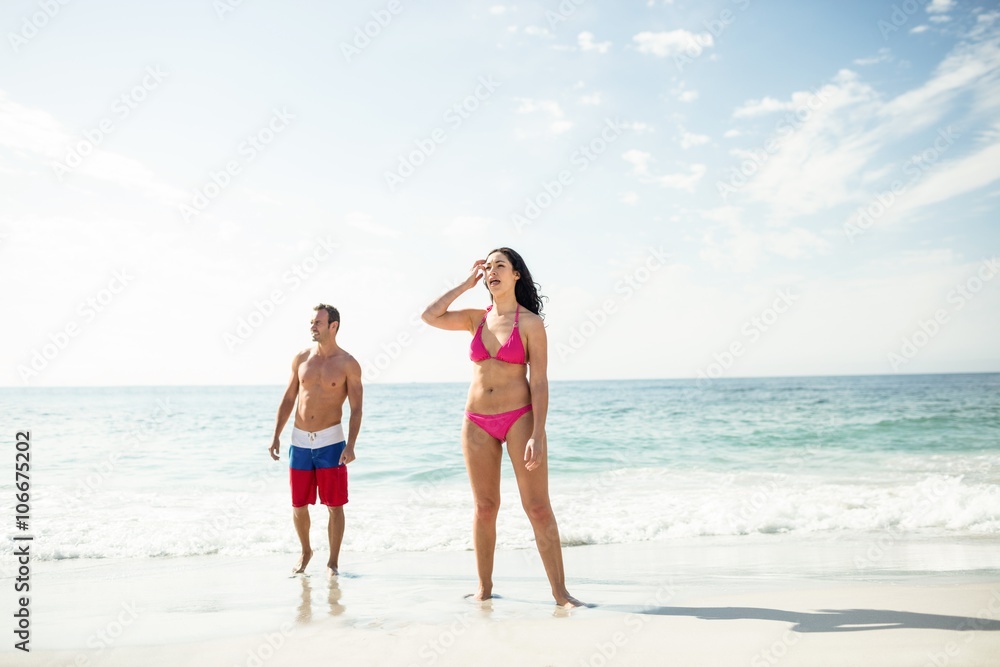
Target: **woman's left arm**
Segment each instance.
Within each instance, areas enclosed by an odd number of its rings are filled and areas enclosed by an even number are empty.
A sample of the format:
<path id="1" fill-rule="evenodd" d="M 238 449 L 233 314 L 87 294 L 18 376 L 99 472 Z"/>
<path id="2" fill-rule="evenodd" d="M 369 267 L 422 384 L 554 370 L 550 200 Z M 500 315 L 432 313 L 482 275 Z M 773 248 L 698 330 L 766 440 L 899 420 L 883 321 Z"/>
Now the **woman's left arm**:
<path id="1" fill-rule="evenodd" d="M 539 318 L 532 318 L 527 331 L 527 352 L 529 363 L 529 381 L 533 422 L 533 431 L 525 450 L 525 462 L 527 470 L 532 471 L 545 461 L 547 449 L 545 427 L 548 404 L 547 355 L 547 339 L 543 321 Z"/>

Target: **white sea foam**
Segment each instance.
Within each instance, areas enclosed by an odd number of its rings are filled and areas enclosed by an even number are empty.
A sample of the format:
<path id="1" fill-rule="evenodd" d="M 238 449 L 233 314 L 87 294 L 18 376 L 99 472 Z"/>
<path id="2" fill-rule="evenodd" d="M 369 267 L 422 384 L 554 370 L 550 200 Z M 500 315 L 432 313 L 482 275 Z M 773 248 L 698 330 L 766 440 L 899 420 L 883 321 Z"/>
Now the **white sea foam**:
<path id="1" fill-rule="evenodd" d="M 563 541 L 571 545 L 767 534 L 869 536 L 890 535 L 999 536 L 1000 528 L 999 375 L 864 378 L 741 379 L 700 387 L 681 381 L 553 383 L 548 424 L 551 494 Z M 0 391 L 0 406 L 34 429 L 30 531 L 35 559 L 166 557 L 205 554 L 250 555 L 293 552 L 299 547 L 291 524 L 286 463 L 268 458 L 274 410 L 283 388 L 153 388 Z M 466 387 L 459 385 L 373 386 L 366 392 L 365 419 L 356 462 L 352 463 L 345 549 L 367 552 L 471 550 L 471 496 L 460 449 L 461 406 Z M 520 505 L 509 461 L 505 461 L 497 547 L 533 550 L 533 533 Z M 0 498 L 0 554 L 12 553 L 14 493 Z M 320 506 L 313 510 L 313 545 L 325 546 L 326 511 Z"/>
<path id="2" fill-rule="evenodd" d="M 970 482 L 956 475 L 925 475 L 916 480 L 835 480 L 829 478 L 756 473 L 678 472 L 661 469 L 626 469 L 553 481 L 551 492 L 563 542 L 568 545 L 626 543 L 677 538 L 780 533 L 798 534 L 841 533 L 851 537 L 882 533 L 924 535 L 1000 535 L 1000 486 Z M 33 547 L 37 559 L 163 557 L 205 554 L 250 555 L 296 551 L 298 545 L 293 533 L 287 491 L 283 483 L 272 480 L 270 488 L 259 493 L 96 493 L 87 507 L 59 508 L 53 503 L 39 503 L 38 514 L 52 518 L 39 523 Z M 367 552 L 471 549 L 471 496 L 466 484 L 453 481 L 420 488 L 356 487 L 347 508 L 348 525 L 344 549 Z M 501 485 L 504 501 L 498 522 L 498 548 L 534 548 L 531 527 L 518 503 L 515 482 L 509 474 Z M 326 510 L 321 506 L 312 508 L 314 545 L 325 547 Z"/>

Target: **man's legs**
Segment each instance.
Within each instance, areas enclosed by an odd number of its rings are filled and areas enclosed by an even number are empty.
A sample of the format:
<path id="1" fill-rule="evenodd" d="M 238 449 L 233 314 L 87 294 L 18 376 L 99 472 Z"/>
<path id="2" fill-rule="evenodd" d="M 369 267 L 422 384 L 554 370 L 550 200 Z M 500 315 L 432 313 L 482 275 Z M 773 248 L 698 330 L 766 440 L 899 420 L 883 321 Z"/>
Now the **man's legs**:
<path id="1" fill-rule="evenodd" d="M 339 554 L 345 530 L 345 516 L 343 506 L 328 506 L 329 514 L 328 530 L 330 549 L 330 557 L 327 566 L 329 575 L 339 575 Z"/>
<path id="2" fill-rule="evenodd" d="M 312 556 L 312 551 L 309 538 L 310 520 L 308 505 L 298 507 L 293 507 L 293 520 L 296 531 L 300 541 L 302 551 L 300 559 L 293 570 L 293 573 L 302 573 L 307 565 Z"/>
<path id="3" fill-rule="evenodd" d="M 316 472 L 312 463 L 312 453 L 309 449 L 298 447 L 293 444 L 289 449 L 291 499 L 293 508 L 293 523 L 301 545 L 301 557 L 293 569 L 293 574 L 302 573 L 305 569 L 313 554 L 310 544 L 309 532 L 310 526 L 309 505 L 316 503 Z"/>

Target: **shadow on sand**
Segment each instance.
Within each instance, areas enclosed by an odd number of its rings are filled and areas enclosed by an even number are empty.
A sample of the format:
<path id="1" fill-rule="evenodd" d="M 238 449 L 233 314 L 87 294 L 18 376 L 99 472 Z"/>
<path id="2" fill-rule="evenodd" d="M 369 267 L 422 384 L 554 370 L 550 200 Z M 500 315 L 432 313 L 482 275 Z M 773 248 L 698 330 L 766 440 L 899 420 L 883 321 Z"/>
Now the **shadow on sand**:
<path id="1" fill-rule="evenodd" d="M 764 608 L 740 607 L 633 607 L 614 605 L 601 605 L 600 609 L 661 616 L 686 616 L 709 620 L 766 620 L 793 623 L 791 630 L 802 633 L 843 632 L 889 629 L 934 629 L 960 631 L 1000 631 L 1000 621 L 979 618 L 888 610 L 860 609 L 820 610 L 816 612 L 799 612 Z"/>

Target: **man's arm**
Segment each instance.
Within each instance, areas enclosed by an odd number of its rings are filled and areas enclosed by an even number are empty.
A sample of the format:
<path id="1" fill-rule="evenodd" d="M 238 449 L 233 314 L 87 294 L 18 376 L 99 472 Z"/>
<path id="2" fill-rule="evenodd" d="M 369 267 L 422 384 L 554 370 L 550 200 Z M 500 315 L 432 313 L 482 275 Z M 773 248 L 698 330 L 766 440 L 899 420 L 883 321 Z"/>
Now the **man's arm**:
<path id="1" fill-rule="evenodd" d="M 348 360 L 346 377 L 348 399 L 351 412 L 350 416 L 348 438 L 346 447 L 341 457 L 340 464 L 347 464 L 355 460 L 355 446 L 361 425 L 363 409 L 363 393 L 361 365 L 352 357 Z"/>
<path id="2" fill-rule="evenodd" d="M 272 443 L 269 449 L 270 456 L 274 460 L 279 460 L 280 456 L 280 436 L 294 408 L 299 389 L 298 368 L 301 362 L 302 356 L 300 352 L 293 360 L 291 376 L 290 380 L 278 409 L 276 417 L 276 425 Z"/>

